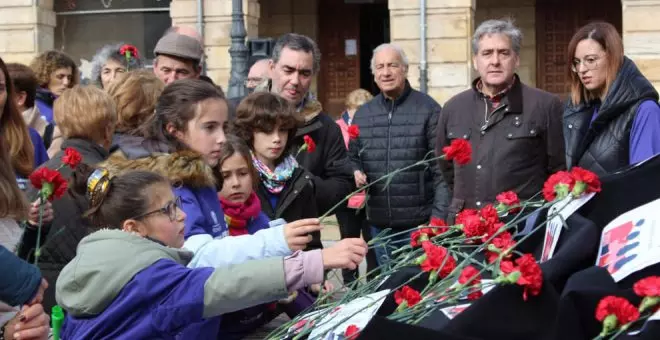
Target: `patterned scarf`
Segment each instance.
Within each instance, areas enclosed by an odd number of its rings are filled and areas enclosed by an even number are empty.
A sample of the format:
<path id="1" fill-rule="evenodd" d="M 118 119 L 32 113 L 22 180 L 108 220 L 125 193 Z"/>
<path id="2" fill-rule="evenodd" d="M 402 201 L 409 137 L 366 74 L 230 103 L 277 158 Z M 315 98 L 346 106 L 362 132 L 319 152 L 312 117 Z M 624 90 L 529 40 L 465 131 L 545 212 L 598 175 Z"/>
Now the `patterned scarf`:
<path id="1" fill-rule="evenodd" d="M 261 207 L 260 200 L 254 191 L 245 202 L 241 203 L 230 202 L 218 194 L 225 217 L 225 220 L 229 229 L 229 235 L 232 236 L 245 235 L 249 233 L 247 226 L 250 220 L 258 216 L 261 211 Z"/>
<path id="2" fill-rule="evenodd" d="M 259 174 L 261 181 L 270 193 L 279 194 L 284 188 L 286 183 L 291 177 L 294 171 L 299 166 L 296 160 L 292 155 L 286 156 L 281 163 L 277 165 L 274 171 L 272 171 L 252 153 L 252 157 L 253 163 Z"/>

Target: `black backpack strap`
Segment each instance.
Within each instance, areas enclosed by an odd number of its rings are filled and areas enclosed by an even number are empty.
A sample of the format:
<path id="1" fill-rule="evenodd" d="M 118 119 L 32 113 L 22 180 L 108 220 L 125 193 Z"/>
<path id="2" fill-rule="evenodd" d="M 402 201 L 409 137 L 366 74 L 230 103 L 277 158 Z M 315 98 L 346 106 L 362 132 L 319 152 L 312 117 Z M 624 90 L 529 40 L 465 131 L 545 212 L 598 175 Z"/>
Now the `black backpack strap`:
<path id="1" fill-rule="evenodd" d="M 46 150 L 48 150 L 49 149 L 52 142 L 55 124 L 48 124 L 45 129 L 44 132 L 43 136 L 43 140 Z"/>

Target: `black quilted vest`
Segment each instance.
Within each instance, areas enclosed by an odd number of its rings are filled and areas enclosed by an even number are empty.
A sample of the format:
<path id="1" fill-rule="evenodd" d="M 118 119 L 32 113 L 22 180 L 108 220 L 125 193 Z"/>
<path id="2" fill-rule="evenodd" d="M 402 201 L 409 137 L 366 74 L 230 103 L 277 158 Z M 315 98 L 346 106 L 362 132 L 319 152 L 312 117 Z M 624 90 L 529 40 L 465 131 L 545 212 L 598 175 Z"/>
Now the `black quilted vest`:
<path id="1" fill-rule="evenodd" d="M 569 101 L 564 114 L 564 137 L 566 142 L 567 162 L 567 167 L 578 166 L 594 172 L 600 176 L 613 172 L 629 164 L 629 144 L 631 128 L 639 106 L 644 100 L 653 100 L 658 101 L 658 93 L 630 59 L 624 56 L 624 61 L 603 102 L 596 101 L 575 106 Z M 599 110 L 595 120 L 590 124 L 595 109 Z"/>

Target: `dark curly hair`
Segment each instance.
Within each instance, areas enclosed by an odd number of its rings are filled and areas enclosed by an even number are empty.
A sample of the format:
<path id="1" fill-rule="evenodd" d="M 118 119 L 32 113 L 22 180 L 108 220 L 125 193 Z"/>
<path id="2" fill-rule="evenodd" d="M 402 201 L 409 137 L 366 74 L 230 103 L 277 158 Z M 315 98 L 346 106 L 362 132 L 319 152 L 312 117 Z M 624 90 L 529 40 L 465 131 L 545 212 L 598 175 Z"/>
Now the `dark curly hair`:
<path id="1" fill-rule="evenodd" d="M 246 141 L 250 149 L 254 150 L 254 132 L 261 132 L 270 133 L 278 126 L 289 131 L 283 154 L 276 160 L 276 164 L 289 155 L 294 144 L 294 140 L 298 127 L 302 125 L 303 120 L 301 116 L 288 101 L 276 94 L 269 92 L 256 92 L 251 94 L 241 101 L 236 110 L 236 116 L 230 127 L 231 132 Z"/>
<path id="2" fill-rule="evenodd" d="M 71 88 L 80 83 L 80 77 L 78 68 L 73 59 L 63 52 L 52 50 L 51 51 L 47 51 L 39 55 L 31 62 L 30 66 L 37 77 L 38 85 L 43 88 L 47 87 L 50 81 L 51 74 L 61 68 L 65 68 L 70 67 L 72 71 L 72 80 L 68 87 Z"/>

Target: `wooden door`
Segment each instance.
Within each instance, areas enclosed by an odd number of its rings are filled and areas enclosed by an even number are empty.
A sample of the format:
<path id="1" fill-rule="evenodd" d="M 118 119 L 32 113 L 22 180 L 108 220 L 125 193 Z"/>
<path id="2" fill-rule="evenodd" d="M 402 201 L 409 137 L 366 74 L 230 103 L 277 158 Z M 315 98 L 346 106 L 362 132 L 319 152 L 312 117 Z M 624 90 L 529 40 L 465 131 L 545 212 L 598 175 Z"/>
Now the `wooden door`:
<path id="1" fill-rule="evenodd" d="M 606 21 L 614 25 L 621 34 L 622 23 L 621 0 L 537 0 L 536 5 L 536 40 L 537 62 L 537 87 L 559 95 L 565 99 L 570 91 L 570 80 L 568 66 L 569 58 L 567 54 L 568 45 L 574 33 L 582 26 L 592 21 Z"/>
<path id="2" fill-rule="evenodd" d="M 356 4 L 347 4 L 343 1 L 333 0 L 321 0 L 319 4 L 319 37 L 318 41 L 321 52 L 321 68 L 318 80 L 318 96 L 324 108 L 324 112 L 335 117 L 343 112 L 345 99 L 350 92 L 360 87 L 360 51 L 359 30 L 360 6 Z"/>

